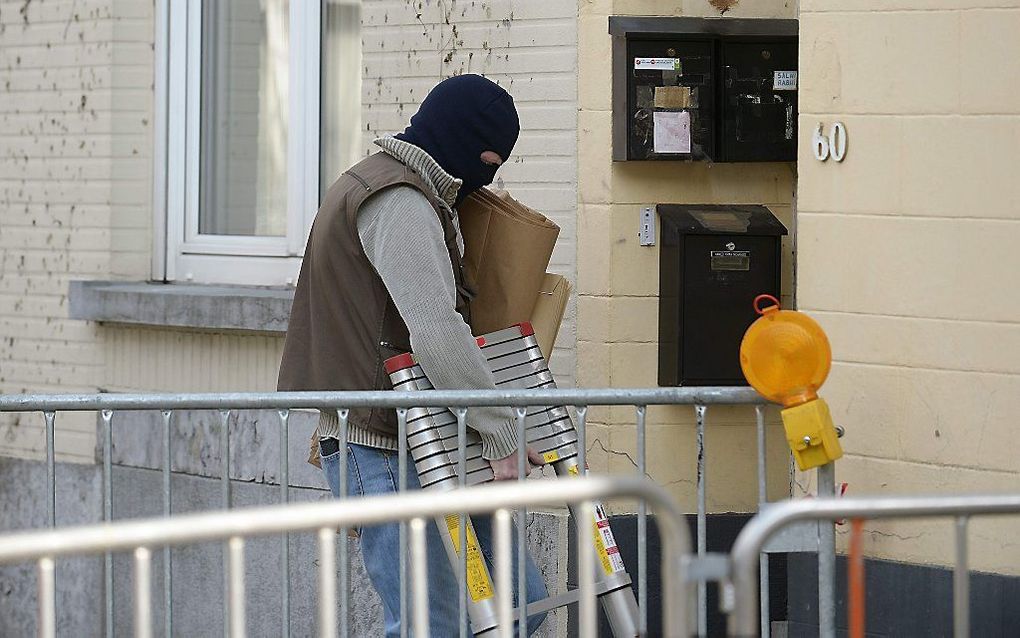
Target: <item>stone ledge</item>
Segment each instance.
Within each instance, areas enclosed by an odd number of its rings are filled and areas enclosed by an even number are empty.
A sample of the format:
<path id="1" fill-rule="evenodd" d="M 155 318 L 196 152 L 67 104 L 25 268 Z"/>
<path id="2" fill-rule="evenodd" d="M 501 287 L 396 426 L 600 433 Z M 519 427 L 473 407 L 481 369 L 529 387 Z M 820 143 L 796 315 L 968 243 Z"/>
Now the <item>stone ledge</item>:
<path id="1" fill-rule="evenodd" d="M 96 281 L 71 281 L 69 293 L 69 315 L 71 319 L 168 327 L 250 331 L 280 333 L 286 332 L 294 293 L 292 288 L 252 287 L 165 283 Z"/>

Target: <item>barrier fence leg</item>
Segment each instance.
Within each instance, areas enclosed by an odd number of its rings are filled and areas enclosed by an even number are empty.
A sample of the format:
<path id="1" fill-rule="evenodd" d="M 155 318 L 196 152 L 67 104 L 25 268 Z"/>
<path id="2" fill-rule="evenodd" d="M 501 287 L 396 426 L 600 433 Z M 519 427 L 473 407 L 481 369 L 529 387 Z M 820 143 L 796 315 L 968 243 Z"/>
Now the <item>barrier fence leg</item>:
<path id="1" fill-rule="evenodd" d="M 705 460 L 705 430 L 706 406 L 698 405 L 695 409 L 696 413 L 697 479 L 697 553 L 699 558 L 703 558 L 707 552 L 707 516 L 706 493 Z M 698 605 L 697 611 L 698 636 L 707 636 L 707 590 L 706 581 L 698 581 L 697 588 Z"/>
<path id="2" fill-rule="evenodd" d="M 953 612 L 954 624 L 954 638 L 968 638 L 970 626 L 969 619 L 969 580 L 967 535 L 968 517 L 963 516 L 956 519 L 956 558 L 954 570 Z"/>
<path id="3" fill-rule="evenodd" d="M 819 605 L 819 638 L 835 638 L 835 536 L 834 525 L 827 521 L 820 521 L 819 526 L 818 579 Z M 835 465 L 831 462 L 818 468 L 817 473 L 818 489 L 818 498 L 835 498 Z"/>
<path id="4" fill-rule="evenodd" d="M 757 466 L 758 478 L 758 495 L 759 513 L 768 502 L 767 491 L 766 441 L 764 405 L 757 405 L 756 410 Z M 761 638 L 769 638 L 770 634 L 769 560 L 768 553 L 762 552 L 759 559 L 760 579 L 760 596 Z"/>

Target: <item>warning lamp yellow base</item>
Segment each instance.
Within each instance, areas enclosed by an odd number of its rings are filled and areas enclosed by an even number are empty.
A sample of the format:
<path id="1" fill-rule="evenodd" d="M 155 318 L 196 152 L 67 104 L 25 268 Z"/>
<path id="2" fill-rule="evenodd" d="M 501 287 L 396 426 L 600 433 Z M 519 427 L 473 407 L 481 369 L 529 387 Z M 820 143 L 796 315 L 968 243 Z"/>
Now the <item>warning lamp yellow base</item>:
<path id="1" fill-rule="evenodd" d="M 827 404 L 821 399 L 816 399 L 800 405 L 782 410 L 781 414 L 788 442 L 800 470 L 806 470 L 824 465 L 841 457 L 843 453 Z"/>

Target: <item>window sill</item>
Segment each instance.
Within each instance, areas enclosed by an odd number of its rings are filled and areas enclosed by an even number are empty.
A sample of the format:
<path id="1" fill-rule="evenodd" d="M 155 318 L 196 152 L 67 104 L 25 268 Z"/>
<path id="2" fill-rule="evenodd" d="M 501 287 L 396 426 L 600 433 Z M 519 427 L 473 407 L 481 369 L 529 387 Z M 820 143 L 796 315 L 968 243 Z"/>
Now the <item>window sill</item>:
<path id="1" fill-rule="evenodd" d="M 142 282 L 71 281 L 69 293 L 69 318 L 101 322 L 215 330 L 233 330 L 278 333 L 286 333 L 294 292 L 292 287 L 254 287 Z"/>

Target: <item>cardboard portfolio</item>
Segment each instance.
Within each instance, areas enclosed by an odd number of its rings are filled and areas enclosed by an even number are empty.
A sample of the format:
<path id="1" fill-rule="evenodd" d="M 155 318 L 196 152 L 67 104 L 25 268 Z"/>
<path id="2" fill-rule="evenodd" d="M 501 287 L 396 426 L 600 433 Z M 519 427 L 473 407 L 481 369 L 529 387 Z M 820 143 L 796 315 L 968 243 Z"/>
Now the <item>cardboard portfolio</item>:
<path id="1" fill-rule="evenodd" d="M 530 320 L 546 276 L 546 272 L 560 228 L 544 216 L 516 201 L 506 193 L 496 193 L 484 188 L 469 196 L 457 209 L 465 245 L 465 267 L 467 278 L 474 285 L 477 295 L 471 304 L 472 316 L 471 325 L 473 333 L 477 336 Z"/>

